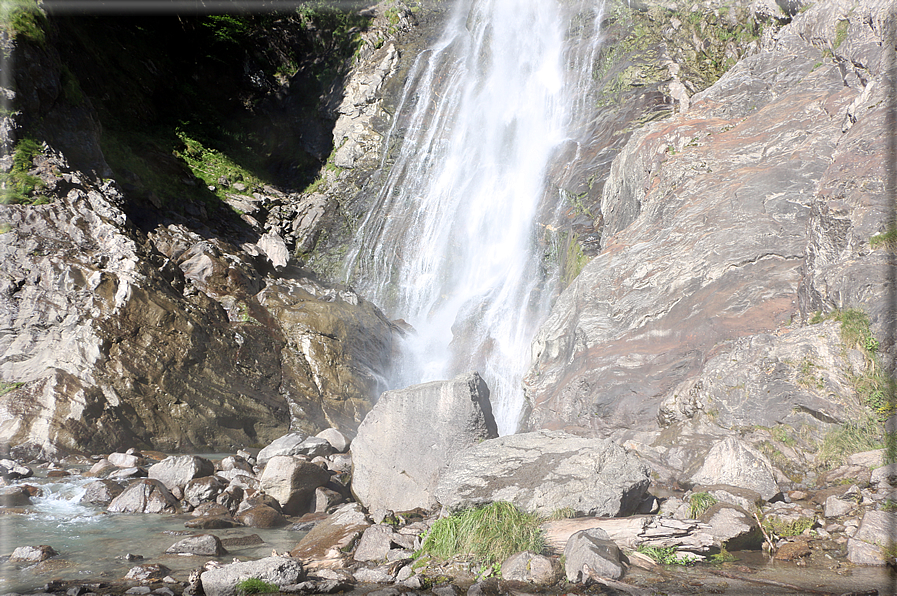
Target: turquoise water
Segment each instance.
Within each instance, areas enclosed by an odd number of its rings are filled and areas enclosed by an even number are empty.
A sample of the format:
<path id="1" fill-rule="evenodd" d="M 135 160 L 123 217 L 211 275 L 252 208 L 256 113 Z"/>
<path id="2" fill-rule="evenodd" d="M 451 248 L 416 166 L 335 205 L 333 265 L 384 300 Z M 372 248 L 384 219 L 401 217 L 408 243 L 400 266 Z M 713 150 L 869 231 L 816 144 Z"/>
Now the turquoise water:
<path id="1" fill-rule="evenodd" d="M 169 515 L 159 514 L 106 514 L 105 508 L 77 503 L 84 492 L 84 485 L 96 479 L 75 477 L 61 481 L 32 477 L 17 483 L 39 486 L 44 494 L 21 512 L 6 511 L 0 518 L 0 554 L 4 557 L 0 567 L 0 593 L 35 591 L 53 579 L 96 581 L 121 580 L 131 567 L 139 564 L 156 563 L 170 568 L 175 579 L 186 581 L 190 570 L 210 560 L 229 562 L 236 558 L 246 560 L 269 556 L 273 548 L 279 552 L 291 550 L 304 534 L 281 529 L 238 528 L 214 530 L 190 530 L 184 527 L 184 522 L 194 518 L 188 514 Z M 186 536 L 201 533 L 213 534 L 222 539 L 257 534 L 265 543 L 254 547 L 229 547 L 229 553 L 220 558 L 163 554 L 166 549 Z M 58 552 L 58 556 L 38 564 L 11 564 L 5 560 L 17 546 L 50 545 Z M 118 558 L 129 553 L 144 556 L 143 560 L 127 561 Z"/>

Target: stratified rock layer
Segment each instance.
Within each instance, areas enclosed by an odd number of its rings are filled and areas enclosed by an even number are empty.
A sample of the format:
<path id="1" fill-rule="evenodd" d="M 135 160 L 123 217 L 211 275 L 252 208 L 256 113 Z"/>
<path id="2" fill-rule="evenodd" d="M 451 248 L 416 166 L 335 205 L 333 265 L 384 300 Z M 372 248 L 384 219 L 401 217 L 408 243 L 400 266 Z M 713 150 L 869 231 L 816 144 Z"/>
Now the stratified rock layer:
<path id="1" fill-rule="evenodd" d="M 787 337 L 795 326 L 811 322 L 815 311 L 856 308 L 868 313 L 882 351 L 891 351 L 886 332 L 895 323 L 888 299 L 888 248 L 870 246 L 870 237 L 885 231 L 894 204 L 886 191 L 891 163 L 887 158 L 893 127 L 887 115 L 894 87 L 886 66 L 893 57 L 894 23 L 886 2 L 816 2 L 773 37 L 767 36 L 759 52 L 740 61 L 713 86 L 691 98 L 689 109 L 636 131 L 613 163 L 601 200 L 603 231 L 600 251 L 561 296 L 533 342 L 534 361 L 525 381 L 530 410 L 524 428 L 566 428 L 584 434 L 636 437 L 639 431 L 659 430 L 658 423 L 675 424 L 659 406 L 676 401 L 679 420 L 689 417 L 680 406 L 708 394 L 719 395 L 722 403 L 706 406 L 705 426 L 694 429 L 692 449 L 706 450 L 714 441 L 698 434 L 725 435 L 738 425 L 786 422 L 824 429 L 852 418 L 856 401 L 843 373 L 850 370 L 830 329 L 802 335 L 800 346 Z M 726 397 L 718 373 L 726 367 L 713 358 L 730 353 L 742 363 Z M 810 380 L 799 379 L 800 360 L 785 368 L 788 350 L 818 367 Z M 667 458 L 665 464 L 680 471 L 695 463 L 687 457 Z M 675 440 L 675 432 L 667 432 L 660 441 Z M 783 391 L 785 383 L 797 389 L 794 393 Z M 757 373 L 745 371 L 749 360 Z"/>

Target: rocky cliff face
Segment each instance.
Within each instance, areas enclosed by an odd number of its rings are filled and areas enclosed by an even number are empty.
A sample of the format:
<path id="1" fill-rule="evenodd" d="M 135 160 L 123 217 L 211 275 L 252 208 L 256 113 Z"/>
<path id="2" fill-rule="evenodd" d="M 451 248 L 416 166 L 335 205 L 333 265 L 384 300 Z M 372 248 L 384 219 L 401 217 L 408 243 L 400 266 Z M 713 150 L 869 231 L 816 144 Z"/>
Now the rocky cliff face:
<path id="1" fill-rule="evenodd" d="M 136 446 L 171 451 L 219 450 L 270 442 L 291 428 L 311 433 L 333 425 L 351 436 L 387 383 L 392 369 L 393 347 L 401 333 L 377 308 L 347 288 L 320 283 L 308 272 L 287 264 L 289 253 L 283 239 L 246 214 L 215 221 L 219 211 L 185 200 L 186 209 L 147 195 L 131 181 L 121 186 L 110 179 L 100 142 L 102 128 L 88 94 L 82 94 L 52 42 L 21 38 L 4 40 L 17 62 L 15 87 L 4 91 L 16 109 L 4 116 L 3 129 L 11 132 L 4 161 L 5 180 L 11 184 L 18 159 L 35 187 L 32 204 L 2 204 L 0 214 L 0 440 L 4 449 L 52 457 L 80 451 L 97 452 Z M 245 200 L 270 207 L 290 202 L 292 196 L 269 187 Z M 25 160 L 11 137 L 40 139 Z M 127 214 L 156 211 L 137 227 Z"/>
<path id="2" fill-rule="evenodd" d="M 710 436 L 782 424 L 819 433 L 859 416 L 869 396 L 853 384 L 872 364 L 868 351 L 832 331 L 822 315 L 856 309 L 867 313 L 875 337 L 862 340 L 884 356 L 892 354 L 891 253 L 873 240 L 893 217 L 893 184 L 894 15 L 886 2 L 815 2 L 775 34 L 765 36 L 759 51 L 740 60 L 715 85 L 690 97 L 675 115 L 638 129 L 614 159 L 599 202 L 603 226 L 600 250 L 558 300 L 533 343 L 533 365 L 525 381 L 530 408 L 527 428 L 564 428 L 584 434 L 633 439 L 679 475 L 695 463 L 681 457 L 681 432 L 690 433 L 693 449 Z"/>

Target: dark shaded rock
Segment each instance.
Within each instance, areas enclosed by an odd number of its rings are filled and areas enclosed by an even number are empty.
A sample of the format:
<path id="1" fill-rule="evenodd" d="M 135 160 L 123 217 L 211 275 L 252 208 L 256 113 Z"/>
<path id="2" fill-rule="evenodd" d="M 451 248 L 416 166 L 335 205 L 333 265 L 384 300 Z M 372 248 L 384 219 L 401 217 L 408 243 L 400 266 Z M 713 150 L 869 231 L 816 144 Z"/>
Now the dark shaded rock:
<path id="1" fill-rule="evenodd" d="M 289 523 L 282 514 L 272 508 L 265 505 L 257 505 L 235 515 L 234 519 L 245 526 L 260 528 L 272 528 L 285 526 Z"/>
<path id="2" fill-rule="evenodd" d="M 353 469 L 352 492 L 368 510 L 389 509 L 400 511 L 419 507 L 430 508 L 436 504 L 435 488 L 438 475 L 456 453 L 483 440 L 497 436 L 497 429 L 492 415 L 488 389 L 477 373 L 459 375 L 451 381 L 426 383 L 400 390 L 385 392 L 360 426 L 352 445 Z M 433 403 L 440 403 L 440 408 L 434 408 Z"/>
<path id="3" fill-rule="evenodd" d="M 252 546 L 256 546 L 264 543 L 264 540 L 256 534 L 250 534 L 252 535 L 238 536 L 233 536 L 222 538 L 221 541 L 222 545 L 227 548 L 236 548 Z"/>

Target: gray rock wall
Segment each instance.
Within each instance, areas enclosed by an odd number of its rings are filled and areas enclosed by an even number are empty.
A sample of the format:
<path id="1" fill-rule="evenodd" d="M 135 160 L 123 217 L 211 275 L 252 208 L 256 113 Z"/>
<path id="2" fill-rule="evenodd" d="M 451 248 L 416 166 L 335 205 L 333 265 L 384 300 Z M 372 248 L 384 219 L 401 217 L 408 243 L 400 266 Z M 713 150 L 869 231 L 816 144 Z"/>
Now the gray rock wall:
<path id="1" fill-rule="evenodd" d="M 885 331 L 894 323 L 888 300 L 888 251 L 870 246 L 870 237 L 885 230 L 893 206 L 885 189 L 890 176 L 887 156 L 894 82 L 884 66 L 893 60 L 893 23 L 883 2 L 817 2 L 773 36 L 767 36 L 759 52 L 741 60 L 713 86 L 692 97 L 688 109 L 636 131 L 614 161 L 603 191 L 600 210 L 605 221 L 600 251 L 559 299 L 533 342 L 533 364 L 524 382 L 530 409 L 524 428 L 566 428 L 583 434 L 629 436 L 658 429 L 659 406 L 685 383 L 709 373 L 708 365 L 735 345 L 742 359 L 746 350 L 784 351 L 788 333 L 810 321 L 815 310 L 858 308 L 868 313 L 883 349 L 891 350 Z M 772 410 L 802 404 L 812 411 L 836 411 L 831 420 L 844 421 L 857 401 L 841 375 L 847 363 L 838 359 L 826 379 L 839 394 L 828 409 L 826 392 L 807 391 L 801 398 L 779 390 L 763 396 Z M 754 412 L 759 404 L 749 399 L 736 406 L 729 399 L 724 415 L 758 424 L 770 417 Z M 816 341 L 808 331 L 803 348 L 815 357 L 833 353 L 827 331 Z M 745 380 L 749 394 L 759 394 L 764 380 Z"/>

